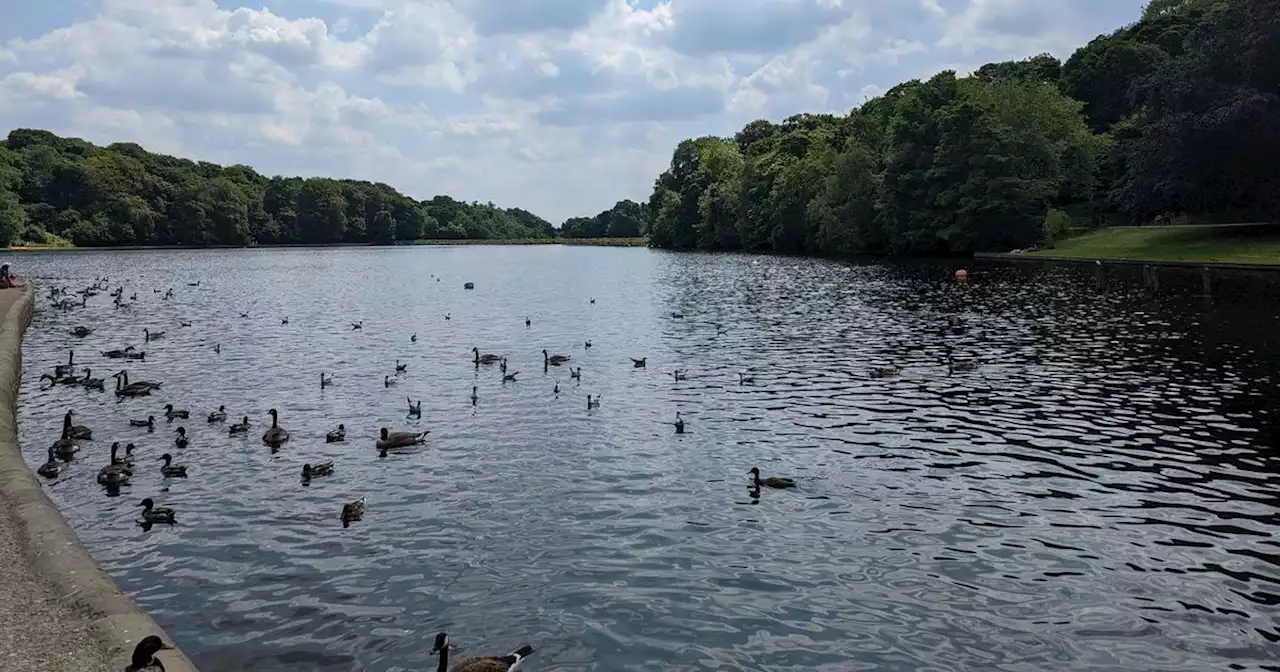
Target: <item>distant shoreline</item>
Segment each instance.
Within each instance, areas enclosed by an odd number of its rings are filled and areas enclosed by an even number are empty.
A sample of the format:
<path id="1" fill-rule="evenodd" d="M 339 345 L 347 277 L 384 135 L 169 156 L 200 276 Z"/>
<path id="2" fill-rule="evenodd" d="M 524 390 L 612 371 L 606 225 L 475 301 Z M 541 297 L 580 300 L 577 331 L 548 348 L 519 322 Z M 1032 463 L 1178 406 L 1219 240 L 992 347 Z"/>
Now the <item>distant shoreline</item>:
<path id="1" fill-rule="evenodd" d="M 307 244 L 264 244 L 251 246 L 239 245 L 156 245 L 148 246 L 130 245 L 99 247 L 55 246 L 11 246 L 4 249 L 9 252 L 19 253 L 30 252 L 99 252 L 122 251 L 163 250 L 238 249 L 321 248 L 358 248 L 412 246 L 514 245 L 559 245 L 625 247 L 643 247 L 649 245 L 646 237 L 628 238 L 587 238 L 571 239 L 549 238 L 517 239 L 437 239 L 399 242 L 390 246 L 381 246 L 365 243 Z"/>

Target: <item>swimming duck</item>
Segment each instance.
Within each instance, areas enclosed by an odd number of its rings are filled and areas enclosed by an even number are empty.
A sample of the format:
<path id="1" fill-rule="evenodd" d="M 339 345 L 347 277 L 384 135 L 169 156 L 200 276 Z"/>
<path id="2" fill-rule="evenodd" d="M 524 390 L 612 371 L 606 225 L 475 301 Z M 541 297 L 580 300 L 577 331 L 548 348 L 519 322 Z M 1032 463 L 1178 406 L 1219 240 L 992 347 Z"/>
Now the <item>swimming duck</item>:
<path id="1" fill-rule="evenodd" d="M 214 423 L 226 421 L 227 416 L 224 405 L 220 405 L 216 411 L 209 413 L 207 419 L 209 423 Z"/>
<path id="2" fill-rule="evenodd" d="M 302 481 L 308 481 L 314 477 L 318 477 L 330 475 L 334 472 L 334 464 L 331 459 L 313 464 L 309 463 L 303 465 L 302 470 Z"/>
<path id="3" fill-rule="evenodd" d="M 94 328 L 89 328 L 82 326 L 78 326 L 70 331 L 71 335 L 82 338 L 88 336 L 94 332 Z"/>
<path id="4" fill-rule="evenodd" d="M 68 410 L 64 416 L 63 429 L 64 435 L 73 439 L 88 440 L 92 440 L 92 430 L 86 426 L 73 426 L 72 421 L 73 411 Z"/>
<path id="5" fill-rule="evenodd" d="M 389 376 L 384 376 L 384 387 L 389 387 L 397 384 L 398 381 L 394 380 Z"/>
<path id="6" fill-rule="evenodd" d="M 83 368 L 84 375 L 80 382 L 80 384 L 89 389 L 105 390 L 105 380 L 101 378 L 91 378 L 91 368 Z"/>
<path id="7" fill-rule="evenodd" d="M 336 430 L 331 431 L 326 434 L 326 442 L 330 443 L 337 442 L 344 442 L 346 433 L 344 424 L 340 424 Z"/>
<path id="8" fill-rule="evenodd" d="M 322 371 L 321 376 L 321 390 L 333 384 L 333 379 L 332 375 L 326 377 Z"/>
<path id="9" fill-rule="evenodd" d="M 68 360 L 66 364 L 55 365 L 54 372 L 54 376 L 60 377 L 72 373 L 75 367 L 74 360 L 74 351 L 69 351 Z"/>
<path id="10" fill-rule="evenodd" d="M 47 478 L 56 478 L 61 472 L 65 465 L 55 458 L 53 447 L 49 447 L 47 455 L 47 461 L 40 466 L 37 470 L 38 474 Z"/>
<path id="11" fill-rule="evenodd" d="M 166 332 L 150 332 L 148 328 L 144 328 L 144 342 L 148 342 L 161 339 L 165 336 Z"/>
<path id="12" fill-rule="evenodd" d="M 421 418 L 421 399 L 415 404 L 411 399 L 407 398 L 408 405 L 409 409 L 408 414 L 411 417 Z"/>
<path id="13" fill-rule="evenodd" d="M 143 522 L 152 523 L 174 524 L 176 521 L 175 511 L 171 508 L 167 507 L 157 507 L 151 498 L 146 498 L 137 506 L 142 506 L 143 510 L 141 514 Z"/>
<path id="14" fill-rule="evenodd" d="M 646 368 L 647 358 L 636 359 L 634 358 L 630 358 L 633 363 L 633 368 Z"/>
<path id="15" fill-rule="evenodd" d="M 395 373 L 401 373 L 406 372 L 407 368 L 407 364 L 401 364 L 399 359 L 395 359 Z"/>
<path id="16" fill-rule="evenodd" d="M 870 368 L 870 376 L 873 378 L 885 378 L 894 376 L 901 372 L 902 368 L 895 365 L 891 362 L 888 366 L 875 366 Z"/>
<path id="17" fill-rule="evenodd" d="M 376 444 L 377 448 L 382 449 L 406 447 L 419 444 L 425 443 L 425 438 L 429 431 L 417 432 L 391 432 L 385 427 L 380 429 L 380 438 Z"/>
<path id="18" fill-rule="evenodd" d="M 102 485 L 122 485 L 127 484 L 130 479 L 132 474 L 131 470 L 128 466 L 118 459 L 118 455 L 119 443 L 114 443 L 111 448 L 111 456 L 109 464 L 101 468 L 97 476 L 97 482 Z"/>
<path id="19" fill-rule="evenodd" d="M 185 410 L 176 410 L 171 403 L 165 405 L 165 415 L 168 420 L 179 419 L 189 419 L 189 411 Z"/>
<path id="20" fill-rule="evenodd" d="M 474 361 L 476 363 L 490 364 L 498 362 L 501 358 L 500 356 L 493 354 L 481 354 L 477 348 L 473 347 Z"/>
<path id="21" fill-rule="evenodd" d="M 175 439 L 175 445 L 179 448 L 186 448 L 189 444 L 189 440 L 186 435 L 186 431 L 184 427 L 178 427 L 176 430 L 177 436 Z"/>
<path id="22" fill-rule="evenodd" d="M 448 660 L 450 647 L 447 633 L 442 632 L 437 635 L 431 654 L 439 656 L 437 672 L 515 672 L 522 662 L 534 653 L 534 649 L 530 645 L 525 645 L 507 655 L 499 657 L 491 656 L 474 657 L 457 663 L 450 669 Z"/>
<path id="23" fill-rule="evenodd" d="M 278 425 L 278 413 L 276 409 L 270 409 L 269 413 L 272 417 L 272 425 L 263 435 L 262 439 L 265 444 L 273 446 L 277 446 L 286 442 L 289 438 L 289 432 Z"/>
<path id="24" fill-rule="evenodd" d="M 558 366 L 570 360 L 571 357 L 557 354 L 555 355 L 550 355 L 546 349 L 543 350 L 544 358 L 544 363 Z"/>
<path id="25" fill-rule="evenodd" d="M 229 434 L 232 435 L 244 433 L 247 433 L 250 428 L 250 424 L 248 416 L 244 416 L 241 422 L 231 425 L 229 429 Z"/>
<path id="26" fill-rule="evenodd" d="M 676 412 L 676 419 L 673 425 L 676 433 L 681 434 L 685 433 L 685 423 L 682 417 L 680 412 Z"/>
<path id="27" fill-rule="evenodd" d="M 754 466 L 749 472 L 753 477 L 753 484 L 758 487 L 762 485 L 768 487 L 778 489 L 792 488 L 796 485 L 793 479 L 781 477 L 773 477 L 761 478 L 759 468 Z"/>
<path id="28" fill-rule="evenodd" d="M 351 325 L 352 330 L 361 330 L 362 328 L 362 321 L 358 321 L 360 322 L 354 322 L 350 323 Z"/>
<path id="29" fill-rule="evenodd" d="M 358 500 L 344 505 L 341 514 L 341 518 L 344 528 L 349 527 L 350 522 L 361 520 L 365 511 L 365 506 L 366 498 L 363 497 Z"/>
<path id="30" fill-rule="evenodd" d="M 587 407 L 590 411 L 590 409 L 598 408 L 600 405 L 600 396 L 593 397 L 592 395 L 587 395 Z"/>
<path id="31" fill-rule="evenodd" d="M 143 427 L 154 428 L 155 418 L 154 416 L 150 416 L 145 420 L 140 420 L 130 419 L 130 426 L 137 427 Z"/>
<path id="32" fill-rule="evenodd" d="M 187 477 L 187 467 L 184 465 L 176 465 L 172 464 L 173 456 L 168 453 L 164 453 L 160 458 L 164 463 L 161 467 L 161 474 L 165 477 L 170 477 L 183 478 Z"/>
<path id="33" fill-rule="evenodd" d="M 152 635 L 144 638 L 137 644 L 133 652 L 129 666 L 125 668 L 125 672 L 165 672 L 164 664 L 154 656 L 161 650 L 171 650 L 175 648 L 164 643 L 159 636 Z"/>

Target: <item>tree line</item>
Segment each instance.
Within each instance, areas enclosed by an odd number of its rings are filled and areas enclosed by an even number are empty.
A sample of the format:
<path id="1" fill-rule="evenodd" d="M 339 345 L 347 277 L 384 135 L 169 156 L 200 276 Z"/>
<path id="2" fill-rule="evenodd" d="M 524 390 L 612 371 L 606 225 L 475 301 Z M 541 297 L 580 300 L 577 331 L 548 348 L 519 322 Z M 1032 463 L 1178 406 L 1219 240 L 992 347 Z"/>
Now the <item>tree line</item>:
<path id="1" fill-rule="evenodd" d="M 69 242 L 78 246 L 316 244 L 359 243 L 386 244 L 424 239 L 522 239 L 548 237 L 558 233 L 551 223 L 526 210 L 463 202 L 444 195 L 420 202 L 383 183 L 321 178 L 267 177 L 244 165 L 223 166 L 152 153 L 131 142 L 99 147 L 80 139 L 60 137 L 44 130 L 13 130 L 0 145 L 0 244 L 59 244 Z"/>
<path id="2" fill-rule="evenodd" d="M 1049 55 L 985 65 L 966 78 L 947 70 L 926 81 L 905 82 L 845 115 L 799 114 L 778 123 L 762 120 L 749 123 L 731 138 L 709 136 L 684 140 L 674 150 L 669 168 L 656 179 L 645 217 L 651 244 L 659 247 L 845 254 L 961 254 L 1049 244 L 1066 230 L 1120 223 L 1143 223 L 1183 216 L 1251 221 L 1280 219 L 1280 64 L 1280 4 L 1275 0 L 1152 0 L 1137 22 L 1097 38 L 1076 51 L 1065 63 Z"/>

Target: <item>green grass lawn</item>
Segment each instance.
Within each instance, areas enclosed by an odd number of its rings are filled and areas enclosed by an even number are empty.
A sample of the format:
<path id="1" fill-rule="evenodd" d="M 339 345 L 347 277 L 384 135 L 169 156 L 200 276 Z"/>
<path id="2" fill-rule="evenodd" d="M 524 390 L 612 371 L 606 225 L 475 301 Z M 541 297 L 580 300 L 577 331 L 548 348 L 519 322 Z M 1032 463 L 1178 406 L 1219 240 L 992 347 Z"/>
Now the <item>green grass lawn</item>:
<path id="1" fill-rule="evenodd" d="M 1031 255 L 1036 256 L 1154 261 L 1216 262 L 1255 264 L 1280 264 L 1280 225 L 1249 225 L 1245 226 L 1182 226 L 1118 227 L 1102 229 L 1059 241 L 1054 248 L 1042 250 Z"/>

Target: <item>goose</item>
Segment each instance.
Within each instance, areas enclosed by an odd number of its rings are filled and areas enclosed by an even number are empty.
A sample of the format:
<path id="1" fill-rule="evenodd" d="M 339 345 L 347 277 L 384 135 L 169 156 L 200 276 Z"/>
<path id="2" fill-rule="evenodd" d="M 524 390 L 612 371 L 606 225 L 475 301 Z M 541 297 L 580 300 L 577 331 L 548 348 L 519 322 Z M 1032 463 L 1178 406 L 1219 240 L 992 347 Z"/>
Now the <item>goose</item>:
<path id="1" fill-rule="evenodd" d="M 56 478 L 61 472 L 65 465 L 55 458 L 54 448 L 50 447 L 47 452 L 47 461 L 37 469 L 37 473 L 42 476 L 48 478 Z"/>
<path id="2" fill-rule="evenodd" d="M 425 438 L 429 431 L 417 432 L 391 432 L 385 427 L 380 429 L 380 438 L 375 445 L 380 449 L 399 448 L 406 447 L 425 443 Z"/>
<path id="3" fill-rule="evenodd" d="M 755 382 L 755 377 L 744 374 L 746 373 L 739 372 L 739 384 L 742 385 L 750 384 Z"/>
<path id="4" fill-rule="evenodd" d="M 398 381 L 391 378 L 391 376 L 384 376 L 384 387 L 389 387 L 397 384 Z"/>
<path id="5" fill-rule="evenodd" d="M 361 330 L 362 328 L 362 321 L 357 321 L 359 322 L 354 322 L 350 323 L 351 325 L 352 330 Z"/>
<path id="6" fill-rule="evenodd" d="M 509 374 L 503 373 L 503 383 L 510 382 L 516 382 L 519 371 L 517 371 Z"/>
<path id="7" fill-rule="evenodd" d="M 498 362 L 501 358 L 500 356 L 493 354 L 481 354 L 477 348 L 473 347 L 474 359 L 475 363 L 480 364 L 490 364 Z"/>
<path id="8" fill-rule="evenodd" d="M 186 435 L 186 431 L 184 427 L 178 427 L 176 430 L 177 436 L 175 439 L 175 445 L 179 448 L 186 448 L 189 444 L 189 440 Z"/>
<path id="9" fill-rule="evenodd" d="M 340 423 L 337 429 L 329 432 L 326 435 L 326 443 L 340 442 L 344 442 L 346 434 L 345 425 Z"/>
<path id="10" fill-rule="evenodd" d="M 249 316 L 249 312 L 247 311 L 242 311 L 244 312 L 240 312 L 240 316 L 242 319 L 250 317 Z"/>
<path id="11" fill-rule="evenodd" d="M 793 479 L 781 477 L 774 477 L 760 478 L 760 471 L 758 467 L 753 467 L 749 472 L 753 477 L 753 484 L 758 487 L 762 485 L 770 488 L 779 489 L 783 489 L 795 487 L 795 483 Z"/>
<path id="12" fill-rule="evenodd" d="M 873 378 L 885 378 L 894 376 L 901 372 L 902 368 L 890 362 L 889 366 L 875 366 L 870 368 L 870 376 Z"/>
<path id="13" fill-rule="evenodd" d="M 544 363 L 558 366 L 570 360 L 571 357 L 557 354 L 555 355 L 550 355 L 546 349 L 543 350 L 544 358 Z"/>
<path id="14" fill-rule="evenodd" d="M 408 405 L 409 409 L 408 414 L 411 417 L 421 418 L 421 400 L 419 400 L 416 405 L 411 399 L 407 398 Z"/>
<path id="15" fill-rule="evenodd" d="M 686 372 L 678 370 L 674 370 L 673 373 L 674 381 L 678 382 L 686 380 Z"/>
<path id="16" fill-rule="evenodd" d="M 147 393 L 151 391 L 160 389 L 161 384 L 147 381 L 135 381 L 131 383 L 129 382 L 127 371 L 122 371 L 115 375 L 118 379 L 118 390 L 138 390 Z M 131 396 L 126 391 L 126 396 Z"/>
<path id="17" fill-rule="evenodd" d="M 148 342 L 161 339 L 165 336 L 166 332 L 150 332 L 148 328 L 144 328 L 144 342 Z"/>
<path id="18" fill-rule="evenodd" d="M 220 405 L 217 410 L 208 414 L 207 421 L 212 424 L 225 421 L 227 417 L 224 405 Z"/>
<path id="19" fill-rule="evenodd" d="M 593 296 L 589 301 L 590 304 L 593 305 L 596 303 L 596 300 Z"/>
<path id="20" fill-rule="evenodd" d="M 63 427 L 63 431 L 65 435 L 73 439 L 88 440 L 92 440 L 92 430 L 86 426 L 72 426 L 72 419 L 73 411 L 69 410 L 64 416 Z"/>
<path id="21" fill-rule="evenodd" d="M 96 329 L 82 326 L 78 326 L 70 331 L 70 334 L 74 336 L 83 338 L 93 333 Z"/>
<path id="22" fill-rule="evenodd" d="M 161 473 L 163 477 L 182 478 L 187 478 L 187 467 L 183 465 L 176 465 L 172 464 L 173 456 L 168 453 L 164 453 L 159 459 L 165 463 L 161 467 Z"/>
<path id="23" fill-rule="evenodd" d="M 52 450 L 63 460 L 69 460 L 75 453 L 79 451 L 79 447 L 72 438 L 66 435 L 65 430 L 63 435 L 51 445 Z"/>
<path id="24" fill-rule="evenodd" d="M 570 375 L 571 379 L 575 379 L 580 380 L 581 378 L 581 366 L 576 369 L 570 368 Z"/>
<path id="25" fill-rule="evenodd" d="M 595 396 L 593 400 L 593 395 L 587 395 L 587 407 L 590 411 L 590 409 L 598 408 L 600 405 L 600 395 Z"/>
<path id="26" fill-rule="evenodd" d="M 350 522 L 361 520 L 365 511 L 365 506 L 366 498 L 363 497 L 358 500 L 348 503 L 344 505 L 341 514 L 341 518 L 344 528 L 349 527 Z"/>
<path id="27" fill-rule="evenodd" d="M 175 647 L 167 645 L 158 636 L 152 635 L 144 638 L 137 644 L 132 654 L 131 663 L 126 667 L 125 672 L 166 672 L 163 663 L 154 656 L 162 650 L 171 650 Z"/>
<path id="28" fill-rule="evenodd" d="M 431 654 L 439 656 L 437 672 L 515 672 L 520 665 L 535 652 L 530 645 L 525 645 L 502 657 L 488 656 L 475 657 L 459 662 L 450 669 L 448 660 L 450 648 L 447 633 L 441 632 L 436 637 Z"/>
<path id="29" fill-rule="evenodd" d="M 416 333 L 412 335 L 411 336 L 411 342 L 417 342 L 418 338 Z"/>
<path id="30" fill-rule="evenodd" d="M 676 434 L 681 434 L 685 433 L 685 423 L 682 417 L 680 412 L 676 412 L 676 419 L 673 424 Z"/>
<path id="31" fill-rule="evenodd" d="M 145 498 L 138 506 L 143 507 L 142 515 L 142 522 L 149 523 L 175 524 L 176 516 L 174 509 L 167 507 L 157 507 L 151 498 Z"/>
<path id="32" fill-rule="evenodd" d="M 127 484 L 131 477 L 132 473 L 130 468 L 117 458 L 119 443 L 114 443 L 111 448 L 111 456 L 109 464 L 101 468 L 97 476 L 97 482 L 102 485 L 122 485 Z"/>
<path id="33" fill-rule="evenodd" d="M 164 409 L 166 418 L 169 420 L 178 419 L 189 419 L 189 411 L 185 410 L 177 409 L 170 403 L 165 405 Z"/>
<path id="34" fill-rule="evenodd" d="M 281 323 L 283 325 L 288 325 L 289 323 L 289 317 L 285 316 L 287 317 L 282 318 Z"/>
<path id="35" fill-rule="evenodd" d="M 129 442 L 125 447 L 125 455 L 120 461 L 131 469 L 134 465 L 134 458 L 133 453 L 136 448 L 135 444 Z"/>
<path id="36" fill-rule="evenodd" d="M 155 416 L 148 416 L 147 420 L 138 420 L 132 419 L 129 421 L 131 427 L 143 427 L 154 428 L 155 420 Z"/>
<path id="37" fill-rule="evenodd" d="M 633 368 L 646 368 L 647 358 L 636 359 L 634 358 L 630 358 L 633 363 Z"/>
<path id="38" fill-rule="evenodd" d="M 401 373 L 406 372 L 407 368 L 407 364 L 401 364 L 397 358 L 395 361 L 395 373 Z"/>
<path id="39" fill-rule="evenodd" d="M 244 416 L 241 422 L 233 424 L 229 428 L 229 434 L 231 435 L 247 433 L 250 428 L 250 424 L 248 416 Z"/>
<path id="40" fill-rule="evenodd" d="M 74 360 L 74 351 L 69 351 L 68 356 L 68 360 L 66 364 L 55 365 L 54 370 L 54 376 L 61 377 L 72 373 L 75 367 Z"/>
<path id="41" fill-rule="evenodd" d="M 289 438 L 289 433 L 278 425 L 278 413 L 276 409 L 270 409 L 269 413 L 272 417 L 272 425 L 263 435 L 262 439 L 265 444 L 273 446 L 277 446 L 286 442 Z"/>
<path id="42" fill-rule="evenodd" d="M 334 472 L 334 464 L 332 460 L 325 460 L 327 461 L 318 462 L 314 464 L 308 463 L 303 465 L 302 470 L 302 481 L 308 481 L 314 477 L 330 475 Z"/>
<path id="43" fill-rule="evenodd" d="M 91 368 L 83 368 L 84 376 L 80 381 L 80 384 L 89 389 L 105 390 L 105 380 L 101 378 L 91 378 Z"/>
<path id="44" fill-rule="evenodd" d="M 192 322 L 187 320 L 179 320 L 179 324 L 180 328 L 188 328 L 192 326 Z"/>
<path id="45" fill-rule="evenodd" d="M 333 379 L 332 375 L 326 377 L 322 371 L 321 376 L 321 388 L 322 390 L 329 386 L 333 384 Z"/>
<path id="46" fill-rule="evenodd" d="M 474 385 L 470 399 L 473 405 L 477 404 L 478 398 L 478 392 L 477 394 L 478 387 Z"/>
<path id="47" fill-rule="evenodd" d="M 592 341 L 588 340 L 584 342 L 584 348 L 589 350 L 592 346 Z"/>
<path id="48" fill-rule="evenodd" d="M 220 354 L 221 350 L 221 348 L 220 344 L 215 344 L 214 349 L 215 354 Z"/>
<path id="49" fill-rule="evenodd" d="M 526 327 L 530 327 L 531 325 L 531 319 L 528 317 L 526 317 L 525 323 Z"/>

